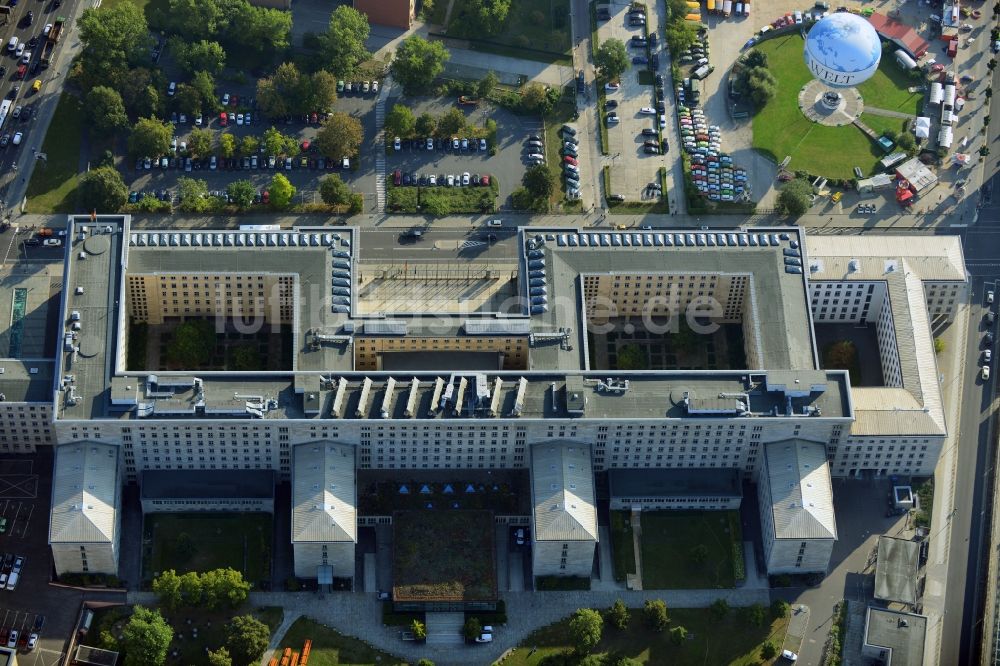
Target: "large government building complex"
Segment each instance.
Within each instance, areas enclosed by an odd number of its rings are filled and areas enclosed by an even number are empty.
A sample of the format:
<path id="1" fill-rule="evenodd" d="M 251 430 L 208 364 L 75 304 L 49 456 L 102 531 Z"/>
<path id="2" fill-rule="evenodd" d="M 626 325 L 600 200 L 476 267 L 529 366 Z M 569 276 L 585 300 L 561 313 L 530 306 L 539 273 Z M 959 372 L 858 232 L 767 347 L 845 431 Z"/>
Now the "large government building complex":
<path id="1" fill-rule="evenodd" d="M 934 332 L 951 320 L 967 297 L 967 279 L 959 239 L 950 237 L 810 236 L 796 228 L 699 231 L 519 230 L 516 255 L 486 267 L 428 264 L 427 254 L 402 268 L 366 258 L 359 231 L 344 227 L 194 231 L 131 230 L 128 217 L 73 218 L 68 226 L 56 358 L 2 360 L 0 418 L 3 445 L 18 453 L 53 444 L 56 452 L 50 539 L 58 571 L 116 571 L 120 533 L 119 484 L 139 483 L 144 510 L 269 508 L 275 481 L 292 484 L 291 530 L 296 574 L 309 579 L 324 567 L 338 577 L 352 577 L 359 522 L 357 477 L 363 470 L 495 470 L 526 469 L 530 476 L 533 567 L 536 575 L 590 575 L 598 536 L 594 474 L 607 474 L 613 508 L 731 508 L 739 506 L 743 481 L 754 481 L 760 501 L 765 561 L 770 573 L 826 572 L 837 533 L 830 477 L 931 475 L 947 433 L 934 349 Z M 277 330 L 267 371 L 196 371 L 160 358 L 159 333 L 192 317 L 208 317 L 230 331 Z M 864 369 L 863 385 L 853 386 L 847 370 L 823 368 L 824 348 L 851 335 Z M 147 372 L 126 370 L 135 326 L 148 329 Z M 191 471 L 218 471 L 219 487 L 186 481 Z"/>

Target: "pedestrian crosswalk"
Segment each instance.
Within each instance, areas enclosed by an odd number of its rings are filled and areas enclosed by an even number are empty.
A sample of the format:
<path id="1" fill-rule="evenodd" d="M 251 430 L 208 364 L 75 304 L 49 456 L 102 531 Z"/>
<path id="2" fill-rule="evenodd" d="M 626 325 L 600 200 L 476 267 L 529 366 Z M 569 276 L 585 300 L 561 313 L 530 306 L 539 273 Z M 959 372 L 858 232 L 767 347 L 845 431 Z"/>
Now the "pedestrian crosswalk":
<path id="1" fill-rule="evenodd" d="M 468 240 L 459 245 L 459 250 L 469 249 L 486 245 L 487 242 L 479 241 Z"/>
<path id="2" fill-rule="evenodd" d="M 376 207 L 378 212 L 384 212 L 386 205 L 386 168 L 384 124 L 386 103 L 392 83 L 391 77 L 387 77 L 384 81 L 376 102 L 375 113 L 377 133 L 375 138 L 376 170 Z"/>

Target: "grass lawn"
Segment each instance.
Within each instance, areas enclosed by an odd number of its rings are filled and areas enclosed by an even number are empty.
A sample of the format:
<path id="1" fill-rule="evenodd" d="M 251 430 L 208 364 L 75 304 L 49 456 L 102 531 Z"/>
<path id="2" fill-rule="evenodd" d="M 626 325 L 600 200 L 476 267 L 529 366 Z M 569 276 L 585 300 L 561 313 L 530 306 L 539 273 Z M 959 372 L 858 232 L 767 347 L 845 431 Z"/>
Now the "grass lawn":
<path id="1" fill-rule="evenodd" d="M 902 132 L 909 121 L 898 118 L 887 117 L 870 113 L 862 113 L 861 120 L 864 124 L 881 134 L 891 130 L 898 135 Z"/>
<path id="2" fill-rule="evenodd" d="M 742 540 L 741 534 L 729 534 L 730 524 L 740 525 L 739 520 L 731 521 L 727 511 L 666 511 L 644 512 L 641 517 L 642 532 L 641 541 L 644 589 L 677 589 L 730 588 L 735 585 L 733 558 L 733 543 Z M 692 552 L 693 547 L 705 545 L 708 555 L 699 562 Z"/>
<path id="3" fill-rule="evenodd" d="M 395 583 L 393 597 L 394 601 L 477 600 L 495 600 L 497 595 L 494 536 L 494 525 L 491 512 L 466 510 L 397 511 L 394 515 L 393 536 L 393 579 Z M 441 544 L 448 544 L 448 548 L 441 548 Z"/>
<path id="4" fill-rule="evenodd" d="M 236 615 L 250 614 L 267 624 L 272 634 L 281 623 L 283 612 L 280 607 L 264 607 L 254 609 L 228 610 L 211 612 L 199 609 L 186 609 L 170 612 L 159 609 L 174 631 L 174 638 L 170 646 L 170 653 L 176 651 L 177 655 L 168 657 L 166 664 L 173 666 L 204 663 L 206 649 L 215 650 L 225 644 L 226 624 Z M 96 642 L 104 630 L 108 632 L 120 641 L 123 629 L 131 612 L 131 607 L 118 606 L 95 610 L 95 621 L 90 635 Z M 104 647 L 99 642 L 92 644 Z"/>
<path id="5" fill-rule="evenodd" d="M 739 610 L 732 611 L 721 621 L 712 617 L 707 609 L 668 609 L 673 626 L 683 626 L 689 631 L 688 638 L 680 647 L 670 643 L 669 632 L 655 633 L 648 629 L 643 621 L 640 609 L 632 609 L 630 627 L 620 632 L 605 623 L 602 640 L 593 652 L 619 656 L 627 656 L 649 666 L 668 664 L 672 666 L 756 666 L 760 664 L 773 664 L 776 660 L 763 660 L 758 649 L 768 639 L 781 647 L 787 627 L 787 619 L 778 619 L 767 625 L 756 627 L 746 621 Z M 560 655 L 569 655 L 568 618 L 532 633 L 504 662 L 504 666 L 544 666 L 559 662 Z"/>
<path id="6" fill-rule="evenodd" d="M 866 107 L 874 107 L 914 115 L 918 115 L 923 98 L 923 92 L 909 93 L 908 88 L 912 86 L 919 87 L 920 81 L 912 79 L 896 64 L 895 59 L 884 52 L 879 67 L 873 76 L 858 87 Z"/>
<path id="7" fill-rule="evenodd" d="M 152 578 L 159 572 L 172 568 L 181 573 L 192 571 L 202 572 L 218 568 L 230 567 L 243 573 L 245 580 L 255 584 L 270 577 L 272 518 L 268 513 L 207 514 L 150 514 L 145 519 L 143 544 L 144 552 L 144 571 L 147 578 Z M 186 533 L 191 539 L 178 537 Z M 186 543 L 193 544 L 190 550 Z"/>
<path id="8" fill-rule="evenodd" d="M 65 92 L 61 96 L 46 135 L 42 149 L 47 154 L 48 160 L 36 164 L 27 191 L 27 212 L 33 214 L 69 213 L 75 211 L 75 193 L 79 180 L 78 169 L 82 135 L 84 131 L 82 102 L 73 94 Z"/>
<path id="9" fill-rule="evenodd" d="M 756 47 L 768 56 L 770 70 L 778 81 L 776 96 L 753 118 L 753 146 L 776 162 L 780 162 L 787 156 L 793 157 L 788 168 L 833 178 L 853 178 L 853 166 L 858 166 L 866 173 L 872 172 L 884 154 L 870 139 L 854 126 L 832 127 L 821 126 L 810 121 L 799 111 L 797 97 L 800 88 L 812 78 L 802 58 L 803 40 L 797 33 L 765 41 Z M 887 75 L 883 80 L 883 85 L 892 85 Z"/>
<path id="10" fill-rule="evenodd" d="M 309 659 L 309 666 L 364 666 L 378 664 L 382 666 L 405 666 L 408 662 L 370 647 L 359 639 L 344 635 L 307 618 L 300 618 L 290 628 L 281 640 L 278 655 L 287 647 L 296 652 L 301 652 L 307 639 L 312 641 Z"/>
<path id="11" fill-rule="evenodd" d="M 619 510 L 611 512 L 611 538 L 613 549 L 613 560 L 615 580 L 621 582 L 626 580 L 626 574 L 635 574 L 635 565 L 633 535 L 630 523 L 630 511 Z"/>
<path id="12" fill-rule="evenodd" d="M 490 187 L 468 186 L 440 187 L 395 186 L 389 183 L 387 190 L 387 203 L 391 210 L 410 213 L 423 212 L 428 213 L 432 210 L 447 210 L 447 214 L 491 212 L 495 210 L 499 186 L 495 176 L 491 176 Z M 431 205 L 439 204 L 441 208 L 427 208 Z"/>

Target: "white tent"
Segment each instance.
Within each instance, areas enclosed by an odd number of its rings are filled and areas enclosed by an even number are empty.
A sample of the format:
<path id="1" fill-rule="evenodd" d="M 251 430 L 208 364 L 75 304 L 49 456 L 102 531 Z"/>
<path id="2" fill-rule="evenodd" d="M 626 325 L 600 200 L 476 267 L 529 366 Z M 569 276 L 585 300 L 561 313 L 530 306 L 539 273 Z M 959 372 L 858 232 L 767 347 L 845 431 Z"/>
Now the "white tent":
<path id="1" fill-rule="evenodd" d="M 917 138 L 928 138 L 929 136 L 931 122 L 929 117 L 918 117 L 915 125 L 914 132 Z"/>
<path id="2" fill-rule="evenodd" d="M 929 100 L 931 104 L 939 104 L 942 102 L 944 93 L 942 84 L 938 82 L 934 82 L 931 84 L 930 95 L 930 100 Z"/>
<path id="3" fill-rule="evenodd" d="M 945 148 L 950 147 L 953 141 L 953 133 L 951 127 L 942 127 L 938 135 L 938 145 Z"/>

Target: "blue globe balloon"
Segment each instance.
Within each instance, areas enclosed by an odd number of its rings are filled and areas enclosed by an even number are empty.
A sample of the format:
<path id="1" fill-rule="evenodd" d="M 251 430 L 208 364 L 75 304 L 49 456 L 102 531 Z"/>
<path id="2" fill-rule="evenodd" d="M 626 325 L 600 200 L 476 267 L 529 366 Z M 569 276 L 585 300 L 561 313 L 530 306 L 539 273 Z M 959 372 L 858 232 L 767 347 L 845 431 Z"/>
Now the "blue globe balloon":
<path id="1" fill-rule="evenodd" d="M 852 87 L 858 85 L 872 76 L 878 68 L 882 51 L 879 37 L 873 26 L 863 17 L 847 12 L 836 12 L 818 21 L 810 30 L 805 42 L 804 54 L 806 65 L 818 80 L 832 87 Z"/>

